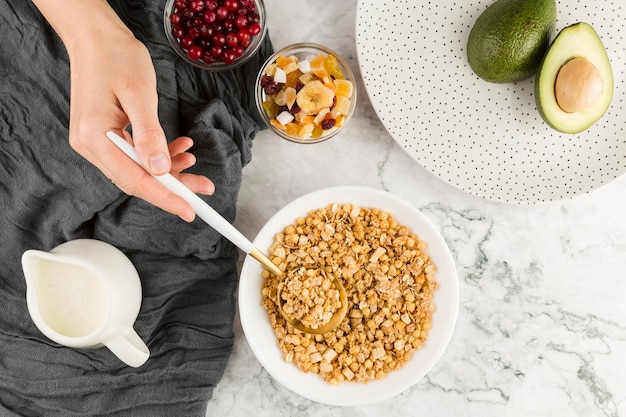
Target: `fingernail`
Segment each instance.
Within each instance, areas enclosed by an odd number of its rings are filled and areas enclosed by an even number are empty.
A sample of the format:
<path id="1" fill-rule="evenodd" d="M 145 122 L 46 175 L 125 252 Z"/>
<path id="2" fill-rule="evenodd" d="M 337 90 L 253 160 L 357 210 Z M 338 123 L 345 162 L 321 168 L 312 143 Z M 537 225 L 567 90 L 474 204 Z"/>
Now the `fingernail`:
<path id="1" fill-rule="evenodd" d="M 166 155 L 163 153 L 159 153 L 154 155 L 149 158 L 149 162 L 151 171 L 160 173 L 168 171 L 168 163 Z"/>

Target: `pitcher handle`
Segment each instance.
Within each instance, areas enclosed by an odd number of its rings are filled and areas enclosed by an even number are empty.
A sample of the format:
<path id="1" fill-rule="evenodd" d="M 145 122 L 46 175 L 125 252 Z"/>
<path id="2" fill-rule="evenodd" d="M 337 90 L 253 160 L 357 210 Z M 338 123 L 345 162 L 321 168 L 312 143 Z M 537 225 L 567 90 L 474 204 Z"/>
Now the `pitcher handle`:
<path id="1" fill-rule="evenodd" d="M 115 333 L 102 343 L 114 354 L 121 360 L 128 365 L 132 367 L 138 367 L 146 362 L 150 354 L 149 349 L 143 341 L 132 327 L 120 326 Z"/>

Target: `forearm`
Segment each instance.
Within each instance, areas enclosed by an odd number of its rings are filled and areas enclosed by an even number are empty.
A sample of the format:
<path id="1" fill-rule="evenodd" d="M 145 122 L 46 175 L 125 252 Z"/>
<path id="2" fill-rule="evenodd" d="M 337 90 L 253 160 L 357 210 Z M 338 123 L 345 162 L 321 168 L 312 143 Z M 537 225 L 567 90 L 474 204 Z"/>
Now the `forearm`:
<path id="1" fill-rule="evenodd" d="M 114 41 L 128 36 L 133 37 L 132 33 L 121 20 L 116 13 L 105 0 L 31 0 L 50 24 L 62 40 L 71 57 L 78 50 L 80 45 L 91 44 L 102 41 Z"/>

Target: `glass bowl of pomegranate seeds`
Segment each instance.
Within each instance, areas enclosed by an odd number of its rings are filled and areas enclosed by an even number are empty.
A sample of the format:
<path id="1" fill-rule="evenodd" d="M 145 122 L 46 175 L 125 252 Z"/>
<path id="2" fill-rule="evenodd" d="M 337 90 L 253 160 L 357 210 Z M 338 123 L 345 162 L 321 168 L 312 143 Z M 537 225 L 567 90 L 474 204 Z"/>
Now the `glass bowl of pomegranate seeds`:
<path id="1" fill-rule="evenodd" d="M 309 144 L 324 141 L 336 135 L 346 124 L 353 114 L 356 102 L 356 91 L 353 73 L 343 59 L 335 52 L 324 46 L 311 43 L 298 43 L 286 47 L 278 51 L 265 62 L 257 78 L 255 99 L 258 110 L 270 128 L 279 136 L 292 142 Z"/>
<path id="2" fill-rule="evenodd" d="M 262 0 L 167 0 L 164 11 L 164 26 L 167 37 L 171 45 L 181 58 L 190 64 L 203 69 L 216 71 L 234 68 L 244 63 L 257 52 L 267 31 L 265 24 L 265 8 Z"/>

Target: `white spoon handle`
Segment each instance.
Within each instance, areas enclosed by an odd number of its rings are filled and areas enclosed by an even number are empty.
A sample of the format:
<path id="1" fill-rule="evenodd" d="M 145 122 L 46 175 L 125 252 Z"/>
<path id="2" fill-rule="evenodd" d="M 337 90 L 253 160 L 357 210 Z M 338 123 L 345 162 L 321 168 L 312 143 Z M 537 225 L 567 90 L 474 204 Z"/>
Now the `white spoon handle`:
<path id="1" fill-rule="evenodd" d="M 239 231 L 229 222 L 197 195 L 169 173 L 161 176 L 152 176 L 156 179 L 171 191 L 186 200 L 193 208 L 196 214 L 223 236 L 238 247 L 248 255 L 255 250 L 254 245 Z M 138 164 L 143 167 L 143 166 L 133 146 L 114 132 L 109 131 L 105 134 L 113 143 Z"/>

